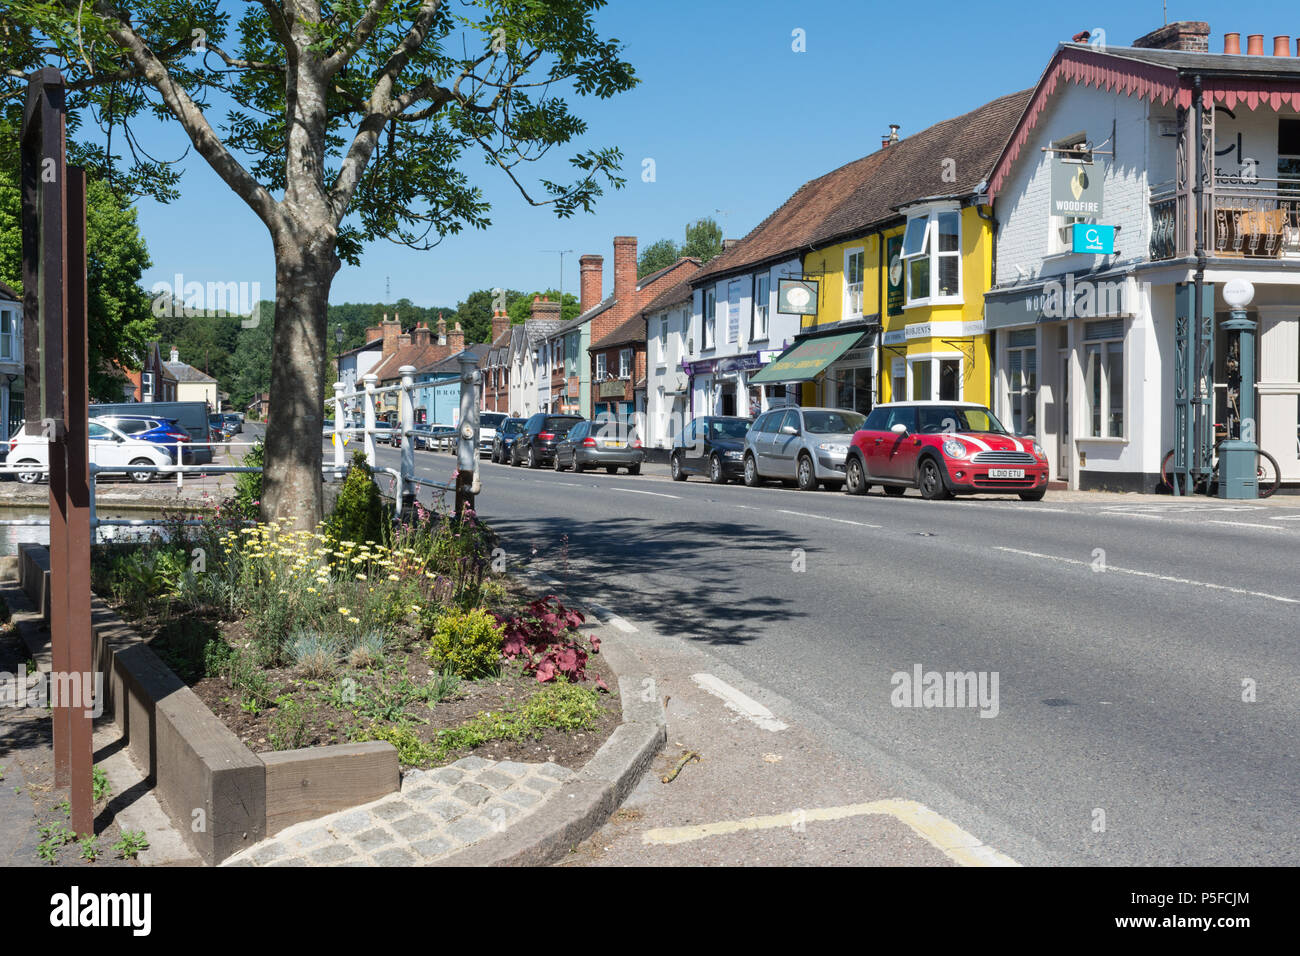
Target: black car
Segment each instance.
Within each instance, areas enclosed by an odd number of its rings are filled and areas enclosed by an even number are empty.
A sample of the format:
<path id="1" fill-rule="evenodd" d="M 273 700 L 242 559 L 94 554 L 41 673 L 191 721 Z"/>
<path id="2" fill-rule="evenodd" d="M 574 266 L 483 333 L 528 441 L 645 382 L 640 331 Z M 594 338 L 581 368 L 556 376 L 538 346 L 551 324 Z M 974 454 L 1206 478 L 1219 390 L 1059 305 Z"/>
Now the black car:
<path id="1" fill-rule="evenodd" d="M 718 484 L 740 478 L 743 472 L 744 439 L 752 423 L 750 419 L 738 417 L 706 416 L 693 419 L 676 439 L 670 457 L 670 469 L 673 480 L 682 481 L 692 474 L 707 475 L 712 483 Z"/>
<path id="2" fill-rule="evenodd" d="M 526 424 L 526 419 L 511 417 L 506 419 L 497 427 L 490 453 L 491 461 L 504 464 L 511 459 L 514 442 L 523 431 Z"/>
<path id="3" fill-rule="evenodd" d="M 531 468 L 538 468 L 553 462 L 556 443 L 564 438 L 572 426 L 586 419 L 576 415 L 558 415 L 546 413 L 537 413 L 528 419 L 521 434 L 517 437 L 511 448 L 510 463 L 513 467 L 525 462 Z"/>

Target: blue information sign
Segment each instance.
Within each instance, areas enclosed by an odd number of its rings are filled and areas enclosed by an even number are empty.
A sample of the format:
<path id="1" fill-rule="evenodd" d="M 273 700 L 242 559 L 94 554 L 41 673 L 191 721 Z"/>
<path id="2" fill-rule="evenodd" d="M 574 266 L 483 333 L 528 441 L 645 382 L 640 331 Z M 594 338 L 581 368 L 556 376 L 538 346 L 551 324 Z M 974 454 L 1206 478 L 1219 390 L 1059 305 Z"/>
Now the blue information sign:
<path id="1" fill-rule="evenodd" d="M 1075 223 L 1073 227 L 1073 238 L 1072 249 L 1073 253 L 1096 254 L 1112 254 L 1114 250 L 1115 227 L 1111 225 L 1100 225 Z"/>

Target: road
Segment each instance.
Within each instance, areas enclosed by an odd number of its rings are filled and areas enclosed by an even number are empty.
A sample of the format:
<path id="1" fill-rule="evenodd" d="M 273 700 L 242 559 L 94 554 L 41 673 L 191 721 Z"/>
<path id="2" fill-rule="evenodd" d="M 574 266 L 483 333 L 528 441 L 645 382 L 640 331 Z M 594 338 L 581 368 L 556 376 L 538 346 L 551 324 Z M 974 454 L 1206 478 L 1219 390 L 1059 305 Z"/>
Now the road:
<path id="1" fill-rule="evenodd" d="M 1294 824 L 1300 785 L 1300 653 L 1300 498 L 1243 503 L 1111 495 L 1050 494 L 1042 504 L 995 497 L 942 502 L 740 486 L 508 468 L 484 462 L 479 512 L 502 535 L 512 566 L 530 565 L 599 591 L 601 602 L 637 630 L 627 638 L 664 666 L 722 673 L 818 750 L 822 764 L 883 793 L 917 800 L 1022 864 L 1298 864 L 1300 852 Z M 927 671 L 997 674 L 996 708 L 897 706 L 894 674 Z M 451 456 L 419 452 L 417 466 L 429 477 L 449 474 Z M 766 794 L 764 807 L 807 807 L 806 794 Z M 740 770 L 723 785 L 746 790 Z M 396 452 L 383 448 L 380 463 L 396 465 Z M 620 862 L 635 861 L 631 836 Z M 686 674 L 662 674 L 685 689 Z M 746 814 L 743 796 L 729 809 Z"/>

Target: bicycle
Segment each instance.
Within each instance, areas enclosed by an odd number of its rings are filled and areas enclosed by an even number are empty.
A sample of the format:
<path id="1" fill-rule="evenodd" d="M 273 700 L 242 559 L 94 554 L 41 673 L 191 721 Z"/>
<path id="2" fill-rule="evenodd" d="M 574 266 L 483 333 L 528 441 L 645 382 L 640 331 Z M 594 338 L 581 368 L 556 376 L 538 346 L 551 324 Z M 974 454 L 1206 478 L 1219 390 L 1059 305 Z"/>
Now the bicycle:
<path id="1" fill-rule="evenodd" d="M 1278 461 L 1269 453 L 1259 448 L 1257 452 L 1257 473 L 1258 494 L 1259 498 L 1267 498 L 1274 494 L 1280 485 L 1280 469 Z M 1218 484 L 1218 448 L 1228 436 L 1228 428 L 1218 422 L 1214 426 L 1215 431 L 1214 456 L 1213 467 L 1208 480 L 1204 477 L 1197 479 L 1194 488 L 1195 492 L 1213 496 L 1217 494 Z M 1171 478 L 1175 452 L 1171 449 L 1163 459 L 1161 469 L 1162 487 L 1170 491 L 1174 490 Z"/>

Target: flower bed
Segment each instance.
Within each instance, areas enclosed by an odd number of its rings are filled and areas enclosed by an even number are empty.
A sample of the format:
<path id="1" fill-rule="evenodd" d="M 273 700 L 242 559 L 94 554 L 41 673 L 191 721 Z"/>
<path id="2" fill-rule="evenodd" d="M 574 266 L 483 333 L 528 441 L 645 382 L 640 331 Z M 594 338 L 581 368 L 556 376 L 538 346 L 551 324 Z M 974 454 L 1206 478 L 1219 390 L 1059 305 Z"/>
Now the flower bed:
<path id="1" fill-rule="evenodd" d="M 227 507 L 197 529 L 177 525 L 147 544 L 97 546 L 93 566 L 95 589 L 123 615 L 221 720 L 255 753 L 372 739 L 396 745 L 402 764 L 425 767 L 448 762 L 472 752 L 498 759 L 538 759 L 580 767 L 619 722 L 619 710 L 605 692 L 608 674 L 595 641 L 581 636 L 582 616 L 551 597 L 527 605 L 505 576 L 492 568 L 496 536 L 469 511 L 460 522 L 442 511 L 419 508 L 413 522 L 397 524 L 379 508 L 367 471 L 354 464 L 332 518 L 313 531 L 290 530 L 275 523 L 246 525 L 243 508 Z"/>

